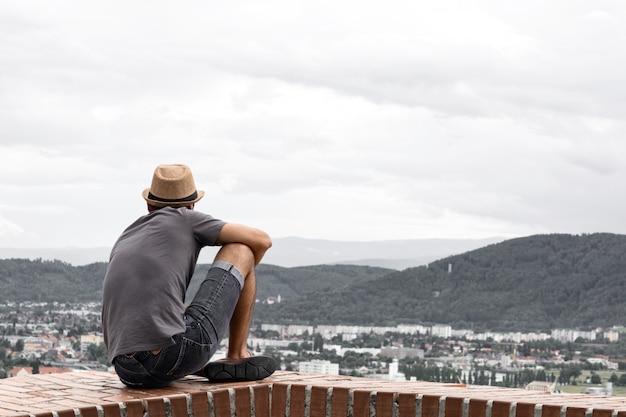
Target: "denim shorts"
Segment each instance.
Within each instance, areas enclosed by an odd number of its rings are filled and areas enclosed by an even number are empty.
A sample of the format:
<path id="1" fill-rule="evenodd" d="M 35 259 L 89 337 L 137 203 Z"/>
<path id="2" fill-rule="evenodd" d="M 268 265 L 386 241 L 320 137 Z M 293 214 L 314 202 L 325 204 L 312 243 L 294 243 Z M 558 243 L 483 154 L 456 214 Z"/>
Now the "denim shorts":
<path id="1" fill-rule="evenodd" d="M 184 317 L 186 331 L 172 336 L 174 344 L 162 349 L 155 354 L 151 351 L 142 351 L 118 356 L 112 361 L 119 378 L 125 385 L 133 387 L 154 388 L 166 386 L 171 382 L 197 372 L 205 366 L 218 348 L 228 329 L 229 323 L 241 292 L 243 277 L 238 269 L 231 264 L 223 261 L 217 261 L 209 270 L 205 279 L 201 284 L 193 300 L 187 308 Z"/>

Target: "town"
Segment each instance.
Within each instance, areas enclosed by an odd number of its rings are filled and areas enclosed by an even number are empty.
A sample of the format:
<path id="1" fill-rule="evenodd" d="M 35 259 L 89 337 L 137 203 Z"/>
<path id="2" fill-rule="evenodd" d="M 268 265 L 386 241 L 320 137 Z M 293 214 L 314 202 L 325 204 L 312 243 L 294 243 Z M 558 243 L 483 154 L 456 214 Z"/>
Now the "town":
<path id="1" fill-rule="evenodd" d="M 249 346 L 253 351 L 273 356 L 283 370 L 404 380 L 413 380 L 513 387 L 531 387 L 540 381 L 548 391 L 589 392 L 618 395 L 626 395 L 626 352 L 620 336 L 624 329 L 618 328 L 589 330 L 555 329 L 549 333 L 489 332 L 476 333 L 466 329 L 454 329 L 447 325 L 399 325 L 391 327 L 328 325 L 289 325 L 257 323 L 250 331 Z M 100 303 L 32 303 L 0 303 L 0 378 L 31 374 L 91 370 L 110 371 L 110 366 L 100 331 Z M 225 351 L 219 350 L 215 358 L 223 357 Z"/>

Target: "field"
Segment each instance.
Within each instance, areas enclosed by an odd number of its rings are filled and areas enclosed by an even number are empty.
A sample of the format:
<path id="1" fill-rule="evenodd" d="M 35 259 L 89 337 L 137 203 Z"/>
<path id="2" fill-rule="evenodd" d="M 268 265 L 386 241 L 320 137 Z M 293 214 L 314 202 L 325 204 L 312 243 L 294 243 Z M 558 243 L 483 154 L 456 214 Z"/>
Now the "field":
<path id="1" fill-rule="evenodd" d="M 589 378 L 591 374 L 590 371 L 583 371 L 581 376 L 577 380 L 577 385 L 558 385 L 557 389 L 565 393 L 583 393 L 589 387 L 604 387 L 604 384 L 609 381 L 612 374 L 616 373 L 618 377 L 622 374 L 622 372 L 610 371 L 595 371 L 596 374 L 600 376 L 602 383 L 601 385 L 585 384 L 584 381 Z M 613 383 L 612 389 L 613 395 L 626 397 L 626 386 L 617 386 Z"/>

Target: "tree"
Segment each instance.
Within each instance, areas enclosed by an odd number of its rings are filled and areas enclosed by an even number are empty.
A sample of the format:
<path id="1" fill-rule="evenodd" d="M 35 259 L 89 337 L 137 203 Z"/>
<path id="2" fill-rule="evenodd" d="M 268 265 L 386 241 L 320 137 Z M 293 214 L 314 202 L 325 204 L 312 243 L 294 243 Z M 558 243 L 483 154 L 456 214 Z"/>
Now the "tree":
<path id="1" fill-rule="evenodd" d="M 583 373 L 578 365 L 569 365 L 560 371 L 559 379 L 558 379 L 560 383 L 569 385 L 570 383 L 576 386 L 577 382 L 576 379 Z"/>
<path id="2" fill-rule="evenodd" d="M 32 369 L 32 374 L 39 374 L 40 372 L 40 368 L 39 370 L 40 364 L 39 360 L 36 360 L 31 363 Z"/>
<path id="3" fill-rule="evenodd" d="M 108 363 L 106 347 L 105 347 L 104 343 L 100 343 L 99 345 L 91 344 L 87 346 L 87 353 L 86 355 L 88 360 L 93 361 L 97 361 L 104 364 Z"/>
<path id="4" fill-rule="evenodd" d="M 18 339 L 15 344 L 14 349 L 17 352 L 22 352 L 24 349 L 24 340 L 22 339 Z"/>
<path id="5" fill-rule="evenodd" d="M 322 351 L 323 353 L 323 347 L 324 341 L 322 335 L 318 333 L 316 333 L 314 337 L 314 341 L 313 350 L 321 353 Z"/>

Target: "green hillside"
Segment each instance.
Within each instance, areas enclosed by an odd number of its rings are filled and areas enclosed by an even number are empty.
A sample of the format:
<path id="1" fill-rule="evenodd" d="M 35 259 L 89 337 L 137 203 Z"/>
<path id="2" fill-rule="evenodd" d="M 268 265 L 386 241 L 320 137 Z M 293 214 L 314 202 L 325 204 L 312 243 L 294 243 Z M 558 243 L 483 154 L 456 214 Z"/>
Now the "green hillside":
<path id="1" fill-rule="evenodd" d="M 553 328 L 568 328 L 606 326 L 626 323 L 626 235 L 596 234 L 577 236 L 560 234 L 556 235 L 540 235 L 506 241 L 463 254 L 449 257 L 425 266 L 392 273 L 382 278 L 336 290 L 321 290 L 278 305 L 262 306 L 256 310 L 261 321 L 283 323 L 295 322 L 308 323 L 367 324 L 388 325 L 400 323 L 445 323 L 457 328 L 472 328 L 476 330 L 547 330 Z"/>
<path id="2" fill-rule="evenodd" d="M 280 295 L 283 300 L 293 300 L 300 296 L 304 296 L 309 293 L 329 288 L 344 288 L 350 285 L 385 276 L 393 271 L 392 269 L 365 266 L 345 265 L 322 265 L 288 268 L 271 265 L 260 264 L 256 269 L 257 287 L 257 300 L 263 300 Z M 203 278 L 208 270 L 209 265 L 197 265 L 197 267 L 189 287 L 187 294 L 188 299 L 196 292 Z"/>
<path id="3" fill-rule="evenodd" d="M 281 295 L 282 304 L 257 304 L 255 319 L 260 322 L 274 323 L 393 325 L 401 323 L 449 324 L 456 328 L 527 331 L 561 328 L 586 328 L 626 325 L 626 236 L 613 234 L 565 235 L 553 234 L 514 239 L 436 261 L 427 266 L 397 271 L 363 266 L 327 265 L 287 268 L 270 265 L 259 265 L 257 273 L 258 299 Z M 58 261 L 9 259 L 0 261 L 0 301 L 57 301 L 62 302 L 99 301 L 106 263 L 99 263 L 77 267 Z M 199 265 L 190 287 L 190 293 L 195 292 L 209 265 Z"/>
<path id="4" fill-rule="evenodd" d="M 69 264 L 59 261 L 52 261 L 17 259 L 0 260 L 0 302 L 21 302 L 25 301 L 46 302 L 83 302 L 101 299 L 102 282 L 106 268 L 106 263 L 96 263 L 84 266 L 75 267 Z"/>
<path id="5" fill-rule="evenodd" d="M 49 302 L 71 302 L 100 301 L 102 294 L 102 283 L 107 267 L 107 263 L 98 263 L 76 267 L 60 261 L 52 261 L 17 259 L 0 260 L 0 302 L 21 302 L 26 301 Z M 353 283 L 384 276 L 393 270 L 388 269 L 364 266 L 328 265 L 287 268 L 262 264 L 257 267 L 257 279 L 258 285 L 257 298 L 262 300 L 279 295 L 284 299 L 293 299 L 302 294 L 329 287 L 344 287 Z M 206 263 L 197 266 L 189 288 L 188 298 L 196 292 L 209 267 Z"/>

